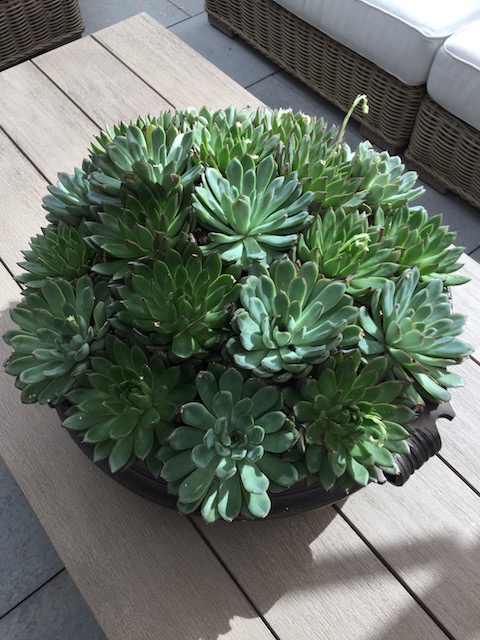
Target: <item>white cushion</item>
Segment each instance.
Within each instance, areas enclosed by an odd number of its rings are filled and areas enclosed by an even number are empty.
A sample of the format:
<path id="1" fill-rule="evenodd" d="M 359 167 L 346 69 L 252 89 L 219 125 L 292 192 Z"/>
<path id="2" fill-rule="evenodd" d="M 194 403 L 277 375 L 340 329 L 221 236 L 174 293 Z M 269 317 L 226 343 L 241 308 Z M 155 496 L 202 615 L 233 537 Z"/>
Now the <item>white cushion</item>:
<path id="1" fill-rule="evenodd" d="M 427 83 L 427 91 L 432 98 L 445 109 L 467 123 L 480 130 L 480 21 L 477 21 L 447 39 L 435 57 Z"/>
<path id="2" fill-rule="evenodd" d="M 409 86 L 425 84 L 434 56 L 447 37 L 466 24 L 480 18 L 480 0 L 288 0 L 274 0 L 279 4 L 303 20 L 374 63 Z"/>

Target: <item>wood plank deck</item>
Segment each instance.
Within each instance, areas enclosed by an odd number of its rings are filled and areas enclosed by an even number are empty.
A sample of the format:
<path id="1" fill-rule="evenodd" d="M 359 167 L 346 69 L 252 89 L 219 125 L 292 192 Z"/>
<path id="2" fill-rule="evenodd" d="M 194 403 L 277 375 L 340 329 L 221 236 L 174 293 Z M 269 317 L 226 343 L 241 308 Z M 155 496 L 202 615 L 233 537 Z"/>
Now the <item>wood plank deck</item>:
<path id="1" fill-rule="evenodd" d="M 441 423 L 444 442 L 441 456 L 422 469 L 403 488 L 372 486 L 350 497 L 341 511 L 333 508 L 284 520 L 204 526 L 198 519 L 182 517 L 133 495 L 105 476 L 89 462 L 59 425 L 58 416 L 47 407 L 21 406 L 12 378 L 0 373 L 0 401 L 4 410 L 0 431 L 0 452 L 108 638 L 153 640 L 252 639 L 406 640 L 450 638 L 472 640 L 480 639 L 480 476 L 477 451 L 480 444 L 480 410 L 475 402 L 480 392 L 480 369 L 475 356 L 461 366 L 467 385 L 454 392 L 455 421 Z M 0 332 L 11 326 L 7 310 L 18 301 L 20 290 L 10 275 L 19 271 L 15 264 L 43 221 L 41 198 L 59 170 L 69 171 L 83 159 L 94 134 L 106 124 L 171 107 L 258 105 L 258 100 L 143 13 L 131 19 L 8 70 L 0 74 L 0 159 L 2 203 L 0 245 Z M 480 347 L 478 286 L 480 282 L 480 264 L 464 257 L 471 284 L 454 292 L 455 309 L 469 314 L 468 339 Z M 9 351 L 2 340 L 0 347 L 3 360 Z"/>

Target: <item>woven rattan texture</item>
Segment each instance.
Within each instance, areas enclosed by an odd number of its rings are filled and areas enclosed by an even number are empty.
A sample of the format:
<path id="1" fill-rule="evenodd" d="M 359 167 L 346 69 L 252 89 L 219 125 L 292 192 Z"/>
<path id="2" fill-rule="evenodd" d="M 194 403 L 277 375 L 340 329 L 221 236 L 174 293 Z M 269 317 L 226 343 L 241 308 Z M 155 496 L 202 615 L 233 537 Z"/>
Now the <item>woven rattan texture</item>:
<path id="1" fill-rule="evenodd" d="M 0 0 L 0 70 L 6 68 L 40 53 L 80 36 L 84 28 L 80 12 L 78 0 Z"/>
<path id="2" fill-rule="evenodd" d="M 205 4 L 208 14 L 231 30 L 287 71 L 294 75 L 318 93 L 346 112 L 358 94 L 365 93 L 369 99 L 369 114 L 364 117 L 359 107 L 355 116 L 366 128 L 371 130 L 391 148 L 401 148 L 408 143 L 418 109 L 425 92 L 425 86 L 407 86 L 374 64 L 314 28 L 271 0 L 206 0 Z"/>
<path id="3" fill-rule="evenodd" d="M 480 208 L 480 132 L 473 127 L 449 113 L 427 95 L 421 105 L 408 149 L 405 154 L 406 158 L 413 163 L 421 176 L 424 171 L 426 179 L 431 178 L 458 194 L 475 206 Z"/>

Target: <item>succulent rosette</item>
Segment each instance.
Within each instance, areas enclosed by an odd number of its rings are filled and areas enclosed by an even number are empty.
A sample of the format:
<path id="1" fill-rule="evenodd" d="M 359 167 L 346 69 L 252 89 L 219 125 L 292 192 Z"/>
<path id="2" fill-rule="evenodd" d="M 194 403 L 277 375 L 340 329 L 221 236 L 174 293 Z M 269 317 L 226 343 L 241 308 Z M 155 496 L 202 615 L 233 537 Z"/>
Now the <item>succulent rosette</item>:
<path id="1" fill-rule="evenodd" d="M 76 383 L 76 376 L 90 367 L 90 357 L 103 348 L 103 339 L 108 331 L 108 294 L 102 286 L 94 288 L 91 278 L 83 275 L 74 285 L 60 278 L 48 281 L 38 290 L 30 291 L 19 305 L 11 311 L 12 320 L 19 326 L 21 330 L 10 330 L 4 336 L 4 340 L 15 350 L 5 365 L 6 372 L 17 377 L 16 386 L 22 390 L 22 403 L 57 404 Z"/>
<path id="2" fill-rule="evenodd" d="M 294 375 L 306 375 L 314 365 L 325 361 L 333 350 L 340 345 L 350 346 L 358 341 L 359 329 L 355 324 L 358 311 L 353 305 L 352 299 L 346 295 L 344 284 L 319 277 L 317 265 L 312 262 L 305 263 L 298 270 L 292 261 L 286 258 L 272 264 L 269 271 L 258 276 L 254 275 L 248 276 L 240 291 L 241 307 L 235 313 L 232 323 L 239 335 L 228 340 L 227 348 L 239 367 L 250 370 L 260 377 L 275 377 L 284 382 Z"/>
<path id="3" fill-rule="evenodd" d="M 241 514 L 246 517 L 265 517 L 271 508 L 268 492 L 271 482 L 277 487 L 290 487 L 298 478 L 296 468 L 278 456 L 292 447 L 298 438 L 298 432 L 283 410 L 283 398 L 279 389 L 256 378 L 245 379 L 235 368 L 217 367 L 215 372 L 205 371 L 198 373 L 196 387 L 201 400 L 183 405 L 181 417 L 183 425 L 174 430 L 166 447 L 162 448 L 158 457 L 166 460 L 161 476 L 168 481 L 170 490 L 177 495 L 179 512 L 188 513 L 200 507 L 203 517 L 209 522 L 221 517 L 229 522 Z"/>
<path id="4" fill-rule="evenodd" d="M 218 252 L 224 261 L 247 266 L 253 262 L 269 263 L 273 258 L 286 253 L 298 240 L 298 231 L 312 220 L 306 208 L 313 198 L 313 192 L 302 193 L 302 188 L 294 172 L 284 176 L 279 175 L 277 165 L 271 156 L 266 156 L 257 167 L 250 156 L 244 156 L 241 161 L 234 157 L 226 168 L 226 178 L 217 170 L 208 167 L 202 179 L 202 186 L 197 188 L 194 197 L 194 206 L 200 222 L 207 229 L 213 231 L 208 235 L 209 241 L 203 248 L 204 253 Z"/>
<path id="5" fill-rule="evenodd" d="M 368 307 L 360 308 L 360 323 L 365 333 L 359 343 L 360 348 L 367 358 L 381 354 L 387 354 L 390 360 L 392 377 L 411 383 L 406 392 L 414 404 L 423 404 L 423 397 L 439 402 L 451 399 L 447 388 L 463 385 L 459 375 L 448 371 L 445 367 L 459 363 L 472 352 L 472 346 L 456 337 L 463 331 L 466 318 L 461 314 L 453 313 L 441 279 L 434 279 L 425 284 L 420 283 L 419 269 L 406 269 L 396 283 L 389 281 L 380 289 L 376 290 Z"/>
<path id="6" fill-rule="evenodd" d="M 471 354 L 471 347 L 460 338 L 466 318 L 453 312 L 447 288 L 467 281 L 459 272 L 461 250 L 440 218 L 411 203 L 421 194 L 414 172 L 405 172 L 400 158 L 376 150 L 366 141 L 353 150 L 342 140 L 351 110 L 366 98 L 359 95 L 340 129 L 329 128 L 323 120 L 286 109 L 177 110 L 116 125 L 97 134 L 88 156 L 72 174 L 60 173 L 43 201 L 48 224 L 32 239 L 16 278 L 23 288 L 21 301 L 10 313 L 16 327 L 3 336 L 13 352 L 5 364 L 26 403 L 66 404 L 64 425 L 94 447 L 94 461 L 106 460 L 114 474 L 137 464 L 147 469 L 174 496 L 180 513 L 200 512 L 207 521 L 266 517 L 275 493 L 304 482 L 346 492 L 396 471 L 398 456 L 408 455 L 409 434 L 415 431 L 415 415 L 427 401 L 443 402 L 462 379 L 449 369 Z"/>
<path id="7" fill-rule="evenodd" d="M 213 254 L 204 259 L 200 250 L 193 244 L 188 244 L 182 254 L 172 249 L 167 250 L 163 260 L 156 260 L 151 264 L 134 264 L 132 268 L 133 274 L 122 286 L 115 287 L 121 300 L 113 307 L 118 310 L 113 321 L 121 329 L 126 325 L 142 332 L 150 343 L 166 346 L 173 358 L 186 359 L 207 352 L 209 348 L 218 346 L 226 334 L 225 329 L 238 294 L 238 285 L 231 274 L 223 273 L 219 254 Z"/>
<path id="8" fill-rule="evenodd" d="M 165 441 L 173 430 L 181 403 L 194 397 L 193 370 L 183 366 L 169 367 L 159 356 L 150 356 L 138 345 L 131 347 L 109 334 L 105 342 L 105 353 L 91 359 L 91 369 L 80 377 L 78 386 L 66 394 L 66 398 L 73 404 L 64 423 L 66 427 L 82 433 L 84 442 L 95 444 L 94 457 L 96 461 L 107 458 L 112 472 L 127 468 L 137 459 L 143 460 L 151 472 L 158 476 L 160 465 L 155 455 L 161 443 Z"/>
<path id="9" fill-rule="evenodd" d="M 313 478 L 318 477 L 328 491 L 338 482 L 347 491 L 354 483 L 365 486 L 369 481 L 377 481 L 379 471 L 394 474 L 398 471 L 393 453 L 406 454 L 409 450 L 408 442 L 409 430 L 404 427 L 416 418 L 414 411 L 397 403 L 406 385 L 399 380 L 385 380 L 389 362 L 386 356 L 375 357 L 363 368 L 359 351 L 355 351 L 346 355 L 340 354 L 331 357 L 316 378 L 306 379 L 296 393 L 290 390 L 289 401 L 293 406 L 295 416 L 305 427 L 305 462 L 308 473 Z"/>

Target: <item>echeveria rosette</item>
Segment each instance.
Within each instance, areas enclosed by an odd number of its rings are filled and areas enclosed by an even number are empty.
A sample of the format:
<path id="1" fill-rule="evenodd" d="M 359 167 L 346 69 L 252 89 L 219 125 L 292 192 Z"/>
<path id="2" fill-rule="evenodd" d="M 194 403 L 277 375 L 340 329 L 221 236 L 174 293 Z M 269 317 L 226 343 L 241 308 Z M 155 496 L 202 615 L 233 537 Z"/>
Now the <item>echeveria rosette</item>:
<path id="1" fill-rule="evenodd" d="M 175 246 L 180 237 L 185 237 L 191 231 L 192 219 L 189 192 L 180 185 L 167 196 L 162 186 L 148 181 L 143 181 L 134 176 L 130 182 L 121 188 L 119 193 L 121 203 L 105 203 L 96 215 L 96 221 L 87 222 L 88 236 L 86 240 L 98 252 L 102 252 L 105 257 L 104 261 L 93 264 L 92 271 L 118 279 L 125 276 L 130 270 L 129 262 L 140 260 L 145 261 L 162 255 L 166 241 L 169 246 Z"/>
<path id="2" fill-rule="evenodd" d="M 391 474 L 398 473 L 394 453 L 406 454 L 409 450 L 408 441 L 409 431 L 406 427 L 416 416 L 411 409 L 396 402 L 405 388 L 405 383 L 385 379 L 389 364 L 388 357 L 380 356 L 363 365 L 358 350 L 347 354 L 338 354 L 330 359 L 320 370 L 317 377 L 308 379 L 301 384 L 299 394 L 291 390 L 286 399 L 293 405 L 295 417 L 304 426 L 305 462 L 310 477 L 318 478 L 326 490 L 332 489 L 337 483 L 348 492 L 354 483 L 365 486 L 368 482 L 378 480 L 378 470 Z"/>
<path id="3" fill-rule="evenodd" d="M 257 164 L 270 154 L 275 153 L 279 146 L 279 136 L 274 136 L 266 118 L 262 118 L 262 110 L 254 111 L 247 109 L 238 110 L 234 107 L 229 107 L 225 110 L 213 111 L 207 108 L 201 109 L 192 125 L 195 133 L 194 146 L 196 151 L 195 158 L 225 175 L 227 167 L 231 160 L 235 158 L 242 158 L 247 155 L 253 158 Z"/>
<path id="4" fill-rule="evenodd" d="M 84 160 L 81 168 L 76 168 L 73 174 L 68 174 L 64 172 L 58 174 L 58 181 L 56 186 L 52 185 L 48 187 L 49 194 L 43 198 L 43 207 L 47 212 L 47 220 L 57 226 L 61 220 L 69 225 L 77 227 L 84 221 L 92 218 L 92 212 L 91 203 L 89 199 L 89 194 L 91 187 L 89 178 L 92 168 L 91 164 L 88 160 Z"/>
<path id="5" fill-rule="evenodd" d="M 62 279 L 47 281 L 40 289 L 27 291 L 24 300 L 10 312 L 11 318 L 21 328 L 6 332 L 3 339 L 15 350 L 5 365 L 6 372 L 17 377 L 16 386 L 22 390 L 22 403 L 57 404 L 76 383 L 76 376 L 89 367 L 91 356 L 103 348 L 103 339 L 108 330 L 108 292 L 102 284 L 95 287 L 88 276 L 82 276 L 75 285 Z"/>
<path id="6" fill-rule="evenodd" d="M 202 371 L 197 375 L 196 386 L 201 401 L 184 404 L 181 414 L 183 425 L 174 430 L 167 446 L 160 451 L 159 458 L 165 461 L 161 476 L 168 481 L 170 491 L 178 495 L 178 510 L 183 513 L 189 513 L 199 508 L 205 520 L 211 522 L 221 518 L 230 522 L 241 514 L 247 518 L 267 516 L 271 506 L 268 491 L 272 483 L 276 488 L 288 488 L 299 478 L 295 467 L 282 459 L 281 454 L 291 448 L 298 438 L 298 432 L 283 411 L 283 398 L 279 389 L 256 378 L 246 380 L 237 369 L 217 366 L 216 371 Z"/>
<path id="7" fill-rule="evenodd" d="M 207 244 L 202 245 L 202 251 L 207 255 L 218 252 L 224 261 L 246 266 L 257 261 L 266 264 L 278 256 L 286 253 L 297 242 L 298 232 L 312 220 L 307 208 L 314 194 L 303 192 L 294 172 L 285 177 L 278 175 L 278 168 L 272 156 L 267 156 L 256 166 L 251 156 L 244 156 L 241 161 L 235 158 L 227 166 L 225 179 L 219 171 L 212 168 L 206 169 L 201 186 L 195 189 L 193 203 L 200 225 L 210 231 Z"/>
<path id="8" fill-rule="evenodd" d="M 436 279 L 421 284 L 418 268 L 405 270 L 396 283 L 389 281 L 374 293 L 368 307 L 361 307 L 358 319 L 365 333 L 359 342 L 359 347 L 367 358 L 381 354 L 388 354 L 391 365 L 390 372 L 394 377 L 411 383 L 408 395 L 415 405 L 423 406 L 423 399 L 433 400 L 437 402 L 447 401 L 451 398 L 447 388 L 461 386 L 463 382 L 460 376 L 446 370 L 449 365 L 458 364 L 473 351 L 470 345 L 456 337 L 464 331 L 465 315 L 453 313 L 450 301 L 442 280 Z"/>
<path id="9" fill-rule="evenodd" d="M 279 165 L 282 174 L 292 171 L 297 172 L 298 178 L 307 189 L 312 177 L 321 175 L 325 169 L 326 160 L 331 157 L 339 132 L 338 127 L 329 127 L 323 118 L 316 118 L 300 112 L 295 114 L 290 110 L 280 110 L 268 115 L 269 124 L 272 131 L 281 141 L 279 157 Z"/>
<path id="10" fill-rule="evenodd" d="M 196 180 L 204 168 L 193 162 L 193 144 L 194 134 L 193 130 L 180 131 L 172 124 L 165 127 L 154 121 L 141 127 L 134 123 L 126 128 L 124 134 L 105 141 L 104 149 L 98 149 L 91 155 L 92 164 L 98 170 L 92 172 L 91 181 L 95 191 L 106 191 L 115 196 L 115 184 L 120 189 L 122 182 L 132 174 L 162 186 L 167 193 L 176 187 L 177 183 L 185 185 Z"/>
<path id="11" fill-rule="evenodd" d="M 385 240 L 379 227 L 369 226 L 367 213 L 355 211 L 347 213 L 341 208 L 335 210 L 330 208 L 323 215 L 318 215 L 312 225 L 300 235 L 296 256 L 303 262 L 313 260 L 318 264 L 319 270 L 325 277 L 345 281 L 347 292 L 356 298 L 360 297 L 381 286 L 398 271 L 400 250 L 395 250 L 393 239 Z"/>
<path id="12" fill-rule="evenodd" d="M 359 188 L 364 194 L 360 209 L 368 212 L 374 211 L 379 205 L 386 211 L 398 208 L 416 199 L 424 193 L 424 188 L 416 185 L 418 177 L 416 173 L 412 171 L 405 172 L 405 168 L 399 156 L 391 156 L 387 151 L 377 152 L 369 142 L 365 141 L 359 145 L 349 160 L 351 167 L 351 179 L 361 179 Z"/>
<path id="13" fill-rule="evenodd" d="M 457 234 L 448 230 L 447 226 L 442 224 L 442 218 L 441 214 L 429 217 L 427 211 L 422 207 L 409 207 L 405 205 L 386 214 L 381 208 L 375 212 L 375 222 L 383 228 L 384 238 L 393 240 L 399 252 L 399 264 L 402 270 L 415 267 L 419 270 L 420 280 L 425 282 L 439 278 L 448 286 L 463 284 L 469 281 L 469 277 L 453 273 L 462 267 L 462 263 L 457 262 L 465 247 L 452 246 Z"/>
<path id="14" fill-rule="evenodd" d="M 308 149 L 309 139 L 298 147 L 298 158 L 293 162 L 294 166 L 303 165 L 304 169 L 299 168 L 299 178 L 304 188 L 314 192 L 314 198 L 310 210 L 317 212 L 325 212 L 330 206 L 334 209 L 341 207 L 348 213 L 356 210 L 370 213 L 380 205 L 386 210 L 399 207 L 419 197 L 424 191 L 422 187 L 414 187 L 418 176 L 413 172 L 405 172 L 400 157 L 390 155 L 386 152 L 378 153 L 369 142 L 361 143 L 354 152 L 342 140 L 341 131 L 335 145 L 325 142 L 319 152 L 323 155 L 315 155 L 312 149 Z"/>
<path id="15" fill-rule="evenodd" d="M 231 323 L 237 335 L 230 338 L 226 346 L 238 367 L 252 371 L 256 375 L 263 378 L 275 377 L 276 381 L 284 382 L 293 376 L 303 376 L 308 374 L 313 366 L 325 361 L 334 349 L 352 347 L 358 342 L 360 330 L 356 323 L 358 311 L 351 297 L 345 294 L 345 284 L 320 277 L 317 264 L 313 262 L 304 263 L 298 269 L 288 257 L 273 263 L 269 269 L 259 269 L 260 275 L 249 275 L 241 286 L 240 295 L 241 307 L 236 310 Z"/>
<path id="16" fill-rule="evenodd" d="M 228 322 L 239 294 L 239 286 L 232 275 L 222 271 L 222 261 L 217 253 L 204 258 L 198 246 L 188 243 L 182 254 L 169 248 L 163 260 L 155 260 L 152 265 L 133 263 L 131 276 L 126 283 L 116 288 L 119 299 L 114 306 L 116 314 L 112 321 L 113 326 L 124 332 L 132 326 L 145 343 L 163 348 L 173 358 L 185 359 L 206 354 L 209 350 L 219 347 L 226 336 L 229 328 Z"/>
<path id="17" fill-rule="evenodd" d="M 105 341 L 105 352 L 91 359 L 91 370 L 81 375 L 79 386 L 66 394 L 67 400 L 74 405 L 69 410 L 63 423 L 65 427 L 82 433 L 84 442 L 95 444 L 94 461 L 107 459 L 112 472 L 127 469 L 136 459 L 143 460 L 151 473 L 158 476 L 162 465 L 156 457 L 161 444 L 167 440 L 177 423 L 180 405 L 196 396 L 193 384 L 194 370 L 185 366 L 168 366 L 161 357 L 148 355 L 139 345 L 131 347 L 109 334 Z"/>
<path id="18" fill-rule="evenodd" d="M 70 281 L 74 281 L 89 272 L 94 256 L 94 251 L 85 244 L 85 228 L 81 227 L 74 227 L 60 221 L 57 228 L 42 228 L 42 234 L 31 239 L 31 249 L 22 253 L 26 260 L 17 264 L 26 271 L 14 279 L 33 288 L 38 288 L 45 284 L 47 279 L 60 278 Z"/>

